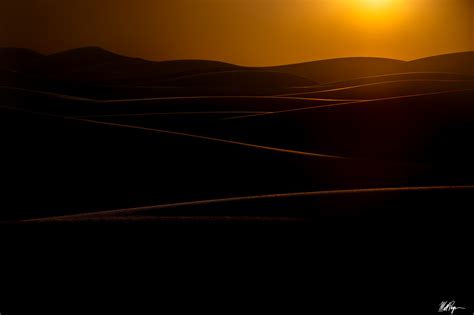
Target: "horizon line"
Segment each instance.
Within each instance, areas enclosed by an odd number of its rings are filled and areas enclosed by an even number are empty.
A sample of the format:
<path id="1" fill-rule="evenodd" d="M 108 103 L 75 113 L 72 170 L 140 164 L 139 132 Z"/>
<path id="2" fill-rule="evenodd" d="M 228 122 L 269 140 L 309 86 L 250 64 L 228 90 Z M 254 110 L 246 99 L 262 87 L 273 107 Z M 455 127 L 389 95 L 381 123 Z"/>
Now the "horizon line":
<path id="1" fill-rule="evenodd" d="M 310 63 L 314 62 L 336 60 L 340 59 L 363 58 L 383 59 L 404 62 L 410 62 L 427 58 L 454 54 L 474 52 L 474 50 L 465 50 L 448 52 L 439 54 L 429 55 L 423 57 L 412 59 L 401 59 L 389 57 L 364 55 L 348 55 L 344 56 L 309 60 L 286 63 L 281 63 L 270 65 L 246 65 L 229 61 L 214 59 L 198 58 L 158 59 L 150 59 L 142 57 L 131 56 L 113 51 L 100 46 L 83 46 L 64 50 L 60 50 L 52 53 L 43 53 L 31 48 L 10 46 L 0 46 L 0 49 L 22 49 L 31 51 L 46 57 L 77 50 L 91 48 L 98 49 L 120 56 L 129 58 L 140 59 L 147 61 L 160 63 L 158 62 L 188 61 L 204 61 L 225 63 L 231 65 L 249 68 L 260 68 L 277 67 L 294 65 Z"/>

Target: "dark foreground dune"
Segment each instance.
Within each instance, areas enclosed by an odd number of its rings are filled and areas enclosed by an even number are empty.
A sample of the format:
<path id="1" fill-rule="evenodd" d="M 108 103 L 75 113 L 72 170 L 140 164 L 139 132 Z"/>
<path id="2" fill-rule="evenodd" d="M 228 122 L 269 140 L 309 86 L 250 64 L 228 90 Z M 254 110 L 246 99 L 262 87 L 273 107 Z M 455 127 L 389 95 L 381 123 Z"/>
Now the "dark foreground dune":
<path id="1" fill-rule="evenodd" d="M 389 159 L 378 159 L 382 156 L 360 156 L 358 151 L 327 151 L 327 143 L 337 144 L 340 148 L 354 148 L 356 133 L 346 132 L 342 125 L 333 125 L 329 116 L 323 116 L 328 125 L 340 129 L 341 137 L 337 142 L 321 142 L 321 136 L 311 139 L 312 150 L 288 148 L 288 139 L 300 140 L 298 134 L 290 134 L 280 124 L 276 130 L 262 120 L 256 130 L 241 131 L 236 124 L 247 120 L 222 120 L 222 116 L 209 117 L 204 121 L 182 115 L 174 119 L 157 119 L 161 115 L 113 117 L 113 119 L 134 119 L 127 124 L 106 122 L 112 117 L 82 118 L 36 113 L 4 107 L 1 117 L 3 134 L 15 135 L 4 142 L 5 155 L 2 162 L 6 166 L 3 180 L 8 184 L 2 201 L 2 221 L 16 221 L 144 206 L 263 195 L 284 194 L 275 199 L 261 198 L 238 200 L 216 204 L 225 206 L 220 213 L 203 211 L 194 219 L 208 221 L 224 220 L 307 221 L 333 213 L 344 213 L 344 203 L 347 213 L 360 213 L 367 208 L 366 202 L 358 203 L 346 198 L 346 192 L 339 192 L 340 205 L 327 211 L 319 205 L 321 191 L 373 188 L 385 188 L 429 186 L 465 186 L 472 183 L 473 173 L 467 161 L 469 156 L 460 156 L 468 150 L 451 155 L 451 159 L 443 160 L 434 154 L 428 156 L 429 161 L 413 159 L 411 155 L 406 155 L 406 148 L 394 146 L 393 140 L 386 145 L 393 148 Z M 182 215 L 185 221 L 193 220 L 189 211 L 133 217 L 114 217 L 110 220 L 176 220 Z M 323 126 L 321 119 L 310 110 L 303 110 L 294 113 L 309 111 L 312 115 L 304 114 L 312 123 L 306 126 L 300 115 L 300 127 L 306 135 L 317 135 Z M 383 129 L 398 135 L 407 125 L 394 126 L 384 122 L 387 128 L 378 130 L 378 138 L 364 138 L 366 148 L 380 150 L 379 145 L 369 146 L 375 139 L 390 140 L 390 134 L 384 134 Z M 364 110 L 360 119 L 355 111 L 349 116 L 370 131 L 374 128 L 364 117 L 382 117 Z M 399 103 L 379 101 L 378 105 L 369 108 L 408 108 Z M 264 143 L 257 130 L 271 136 L 272 144 Z M 210 126 L 229 126 L 234 135 L 223 129 L 209 130 Z M 313 191 L 315 195 L 291 195 L 286 199 L 285 194 Z M 335 115 L 334 109 L 347 107 L 334 105 L 323 109 Z M 142 127 L 150 116 L 155 127 Z M 463 200 L 470 189 L 460 187 Z M 434 165 L 428 163 L 434 155 L 438 163 Z M 289 114 L 271 114 L 267 117 L 287 116 Z M 208 209 L 207 204 L 203 203 L 197 209 Z M 353 108 L 359 108 L 363 103 L 355 103 Z M 243 135 L 248 139 L 235 139 Z M 378 202 L 379 207 L 388 205 Z M 327 129 L 325 135 L 333 134 Z M 465 111 L 462 116 L 469 117 Z M 246 128 L 253 125 L 245 123 Z"/>
<path id="2" fill-rule="evenodd" d="M 17 220 L 130 207 L 229 197 L 307 191 L 326 189 L 397 185 L 423 170 L 412 167 L 406 168 L 407 174 L 402 174 L 391 166 L 329 157 L 288 152 L 184 135 L 107 125 L 57 117 L 44 116 L 12 110 L 3 109 L 1 113 L 2 132 L 13 136 L 2 143 L 6 154 L 1 158 L 4 169 L 2 180 L 5 184 L 4 195 L 1 200 L 2 220 Z"/>
<path id="3" fill-rule="evenodd" d="M 324 191 L 241 197 L 188 202 L 153 206 L 60 216 L 22 221 L 24 223 L 60 223 L 99 222 L 245 222 L 312 222 L 323 221 L 329 218 L 356 218 L 362 216 L 376 218 L 383 224 L 390 220 L 398 221 L 402 218 L 409 218 L 413 220 L 425 219 L 430 221 L 434 219 L 446 220 L 446 213 L 449 212 L 449 218 L 462 218 L 470 215 L 474 204 L 472 197 L 474 190 L 474 186 L 433 186 L 431 187 L 411 187 Z"/>
<path id="4" fill-rule="evenodd" d="M 317 105 L 312 108 L 302 108 L 277 112 L 246 115 L 239 115 L 204 125 L 174 124 L 174 128 L 168 125 L 171 130 L 191 132 L 197 130 L 205 135 L 222 137 L 228 139 L 301 151 L 322 153 L 333 155 L 372 159 L 397 160 L 428 163 L 447 161 L 469 162 L 472 157 L 472 150 L 468 144 L 474 133 L 474 111 L 472 107 L 473 90 L 455 92 L 446 92 L 422 95 L 326 105 Z M 154 128 L 159 128 L 163 123 L 163 117 L 155 116 L 119 116 L 100 118 L 110 122 Z"/>

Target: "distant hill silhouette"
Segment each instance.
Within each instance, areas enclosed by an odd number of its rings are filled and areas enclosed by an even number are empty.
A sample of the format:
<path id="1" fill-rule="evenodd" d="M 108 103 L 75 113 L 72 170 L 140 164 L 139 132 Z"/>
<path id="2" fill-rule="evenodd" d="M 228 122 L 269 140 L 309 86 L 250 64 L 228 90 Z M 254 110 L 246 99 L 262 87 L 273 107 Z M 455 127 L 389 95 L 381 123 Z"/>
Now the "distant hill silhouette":
<path id="1" fill-rule="evenodd" d="M 407 62 L 406 67 L 411 71 L 427 71 L 446 72 L 463 74 L 474 75 L 474 50 L 469 52 L 464 52 L 440 55 L 436 56 L 429 57 Z"/>
<path id="2" fill-rule="evenodd" d="M 157 62 L 149 61 L 138 58 L 125 57 L 105 50 L 98 47 L 87 47 L 72 50 L 48 56 L 48 66 L 53 69 L 60 70 L 66 77 L 69 75 L 71 79 L 77 78 L 82 80 L 95 81 L 111 81 L 124 84 L 137 84 L 146 85 L 147 83 L 188 74 L 202 73 L 234 69 L 237 67 L 230 64 L 212 61 L 188 60 Z"/>
<path id="3" fill-rule="evenodd" d="M 70 84 L 83 86 L 142 87 L 152 87 L 169 86 L 218 89 L 223 87 L 244 88 L 260 88 L 265 87 L 280 88 L 312 86 L 343 81 L 353 81 L 346 84 L 358 84 L 353 80 L 362 80 L 361 84 L 387 81 L 387 75 L 400 76 L 400 80 L 411 79 L 405 73 L 439 73 L 439 75 L 427 75 L 430 79 L 434 76 L 442 77 L 448 75 L 452 77 L 474 76 L 474 52 L 455 53 L 424 58 L 412 61 L 404 61 L 384 58 L 358 57 L 341 58 L 270 67 L 244 67 L 222 62 L 202 60 L 179 60 L 158 62 L 124 56 L 108 51 L 99 47 L 83 47 L 45 56 L 28 49 L 14 48 L 0 48 L 0 60 L 1 80 L 3 85 L 59 91 L 67 93 L 68 89 L 57 89 L 59 85 Z M 151 92 L 146 90 L 146 95 L 163 95 L 161 91 Z M 246 94 L 263 94 L 259 91 L 246 91 Z M 176 95 L 171 91 L 163 94 Z M 224 94 L 221 92 L 205 92 L 210 93 Z M 133 96 L 141 91 L 133 91 Z M 48 88 L 48 84 L 55 88 Z"/>
<path id="4" fill-rule="evenodd" d="M 44 61 L 44 56 L 32 50 L 20 48 L 10 48 L 6 47 L 4 48 L 0 48 L 0 70 L 5 70 L 28 71 L 32 67 L 37 65 Z"/>
<path id="5" fill-rule="evenodd" d="M 290 73 L 301 76 L 307 77 L 318 82 L 325 83 L 378 75 L 402 73 L 413 72 L 443 72 L 470 75 L 474 75 L 474 52 L 461 52 L 424 58 L 411 61 L 405 61 L 383 58 L 355 57 L 331 59 L 318 61 L 264 68 L 265 69 Z"/>
<path id="6" fill-rule="evenodd" d="M 306 77 L 318 82 L 327 82 L 336 81 L 353 78 L 362 77 L 399 72 L 404 62 L 399 60 L 380 58 L 356 57 L 352 58 L 341 58 L 302 63 L 296 64 L 262 68 L 268 70 L 285 72 Z"/>
<path id="7" fill-rule="evenodd" d="M 84 47 L 53 54 L 46 57 L 49 66 L 58 67 L 66 67 L 70 70 L 81 70 L 85 68 L 102 64 L 120 63 L 124 63 L 133 58 L 123 56 L 110 52 L 99 47 Z"/>
<path id="8" fill-rule="evenodd" d="M 184 60 L 157 62 L 123 56 L 97 47 L 84 47 L 70 50 L 46 56 L 41 55 L 30 50 L 13 48 L 0 48 L 0 69 L 5 69 L 24 72 L 30 75 L 40 76 L 51 79 L 83 81 L 95 83 L 145 85 L 180 76 L 211 72 L 240 69 L 240 67 L 222 62 L 199 60 Z"/>

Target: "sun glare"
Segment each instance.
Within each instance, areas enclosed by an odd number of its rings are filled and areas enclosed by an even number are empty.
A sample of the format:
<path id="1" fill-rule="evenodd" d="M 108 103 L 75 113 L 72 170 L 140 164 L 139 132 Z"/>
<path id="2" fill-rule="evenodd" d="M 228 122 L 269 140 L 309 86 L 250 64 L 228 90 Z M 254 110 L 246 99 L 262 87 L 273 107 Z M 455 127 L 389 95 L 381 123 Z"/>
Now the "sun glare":
<path id="1" fill-rule="evenodd" d="M 372 7 L 383 7 L 387 6 L 391 4 L 392 0 L 361 0 L 363 4 Z"/>
<path id="2" fill-rule="evenodd" d="M 360 26 L 375 28 L 373 27 L 384 28 L 385 26 L 393 28 L 406 15 L 407 1 L 405 0 L 357 0 L 359 1 L 346 2 L 352 6 L 351 13 L 353 18 Z"/>

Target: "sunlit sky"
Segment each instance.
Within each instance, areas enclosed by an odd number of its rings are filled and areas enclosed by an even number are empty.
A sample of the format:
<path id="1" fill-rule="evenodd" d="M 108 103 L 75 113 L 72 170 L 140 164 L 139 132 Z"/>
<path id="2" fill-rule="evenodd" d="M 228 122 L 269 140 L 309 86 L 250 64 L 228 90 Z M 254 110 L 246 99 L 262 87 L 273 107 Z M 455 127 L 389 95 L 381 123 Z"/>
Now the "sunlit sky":
<path id="1" fill-rule="evenodd" d="M 426 56 L 459 51 L 474 50 L 474 0 L 10 0 L 1 0 L 0 5 L 0 46 L 10 46 L 31 48 L 46 54 L 83 46 L 99 46 L 121 54 L 153 60 L 186 59 L 210 59 L 230 62 L 243 65 L 272 65 L 349 56 L 375 56 L 402 59 L 414 59 Z"/>

